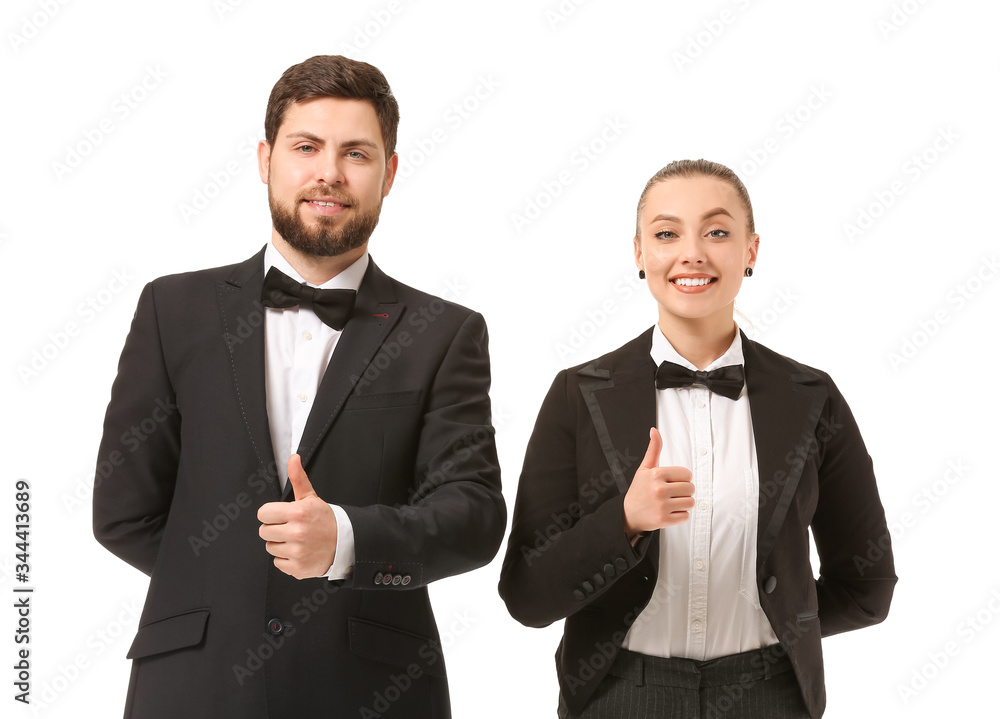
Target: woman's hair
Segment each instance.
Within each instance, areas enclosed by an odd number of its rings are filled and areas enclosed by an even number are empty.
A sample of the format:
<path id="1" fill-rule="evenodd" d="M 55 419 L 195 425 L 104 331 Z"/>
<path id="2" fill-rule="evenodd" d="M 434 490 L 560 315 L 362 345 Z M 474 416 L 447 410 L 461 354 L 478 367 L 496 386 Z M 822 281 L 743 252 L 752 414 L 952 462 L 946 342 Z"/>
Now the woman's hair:
<path id="1" fill-rule="evenodd" d="M 651 188 L 657 184 L 673 177 L 682 177 L 687 178 L 701 176 L 717 178 L 729 184 L 737 192 L 746 212 L 749 232 L 754 234 L 754 224 L 752 208 L 749 196 L 745 186 L 735 173 L 727 166 L 703 159 L 696 160 L 680 160 L 672 162 L 661 169 L 648 181 L 642 192 L 637 206 L 635 239 L 638 241 L 640 237 L 640 217 L 646 201 L 647 195 Z"/>

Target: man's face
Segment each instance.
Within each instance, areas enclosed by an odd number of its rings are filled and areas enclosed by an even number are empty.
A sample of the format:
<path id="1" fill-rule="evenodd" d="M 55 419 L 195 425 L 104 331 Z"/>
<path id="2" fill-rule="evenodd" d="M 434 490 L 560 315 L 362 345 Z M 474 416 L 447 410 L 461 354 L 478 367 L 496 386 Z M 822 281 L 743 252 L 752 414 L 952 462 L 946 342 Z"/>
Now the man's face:
<path id="1" fill-rule="evenodd" d="M 274 230 L 295 250 L 312 256 L 338 256 L 364 246 L 378 222 L 383 197 L 390 191 L 398 160 L 395 155 L 387 162 L 377 116 L 371 103 L 357 100 L 323 97 L 295 103 L 289 106 L 277 131 L 273 148 L 262 141 L 257 149 L 261 180 L 266 182 Z"/>

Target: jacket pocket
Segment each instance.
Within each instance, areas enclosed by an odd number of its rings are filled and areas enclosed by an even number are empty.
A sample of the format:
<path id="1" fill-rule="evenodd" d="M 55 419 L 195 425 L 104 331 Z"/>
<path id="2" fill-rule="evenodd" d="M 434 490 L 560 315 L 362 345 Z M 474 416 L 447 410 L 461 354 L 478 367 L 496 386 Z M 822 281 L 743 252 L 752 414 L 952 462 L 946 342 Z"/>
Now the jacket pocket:
<path id="1" fill-rule="evenodd" d="M 438 641 L 389 626 L 356 618 L 348 618 L 351 651 L 358 655 L 400 667 L 408 668 L 414 664 L 427 674 L 440 677 L 445 677 L 445 670 L 442 651 Z"/>
<path id="2" fill-rule="evenodd" d="M 410 406 L 418 404 L 420 400 L 421 390 L 395 392 L 375 394 L 355 395 L 348 398 L 344 406 L 345 410 L 372 409 L 395 407 Z"/>
<path id="3" fill-rule="evenodd" d="M 136 636 L 126 656 L 130 659 L 141 658 L 197 645 L 203 640 L 210 610 L 206 608 L 193 610 L 145 624 L 140 626 Z"/>
<path id="4" fill-rule="evenodd" d="M 801 624 L 816 620 L 818 619 L 818 611 L 814 611 L 812 612 L 796 614 L 796 618 L 797 622 Z"/>

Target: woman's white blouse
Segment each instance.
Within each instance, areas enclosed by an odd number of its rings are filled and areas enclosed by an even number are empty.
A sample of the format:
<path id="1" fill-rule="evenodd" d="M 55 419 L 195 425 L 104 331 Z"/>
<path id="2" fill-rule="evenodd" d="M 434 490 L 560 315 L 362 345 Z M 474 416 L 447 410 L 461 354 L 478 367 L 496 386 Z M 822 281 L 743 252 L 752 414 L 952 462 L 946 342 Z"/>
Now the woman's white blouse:
<path id="1" fill-rule="evenodd" d="M 626 649 L 650 655 L 705 660 L 771 645 L 779 642 L 760 606 L 755 578 L 758 507 L 758 469 L 747 387 L 735 401 L 698 386 L 656 390 L 656 423 L 663 440 L 659 466 L 683 466 L 692 470 L 695 505 L 688 522 L 661 530 L 658 578 L 651 600 L 630 629 L 623 644 Z M 699 369 L 678 354 L 658 328 L 653 333 L 651 356 L 657 366 L 666 359 L 693 370 Z M 741 338 L 738 330 L 731 347 L 705 370 L 744 363 Z"/>

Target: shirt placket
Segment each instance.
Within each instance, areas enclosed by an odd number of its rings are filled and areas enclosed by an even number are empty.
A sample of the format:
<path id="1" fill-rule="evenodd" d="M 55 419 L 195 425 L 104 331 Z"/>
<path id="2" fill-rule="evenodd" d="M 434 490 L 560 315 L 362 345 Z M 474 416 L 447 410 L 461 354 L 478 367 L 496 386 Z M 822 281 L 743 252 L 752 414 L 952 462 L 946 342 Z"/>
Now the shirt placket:
<path id="1" fill-rule="evenodd" d="M 316 367 L 321 359 L 316 355 L 321 343 L 317 340 L 319 320 L 313 312 L 304 312 L 300 309 L 295 320 L 296 330 L 295 334 L 291 394 L 291 444 L 292 452 L 297 451 L 318 385 L 316 381 Z"/>
<path id="2" fill-rule="evenodd" d="M 689 657 L 704 659 L 706 650 L 708 598 L 708 589 L 713 503 L 713 455 L 710 407 L 710 393 L 707 388 L 691 387 L 689 391 L 692 417 L 691 430 L 693 442 L 692 451 L 693 462 L 692 473 L 693 477 L 695 506 L 691 512 L 691 550 L 690 561 L 687 648 Z"/>

